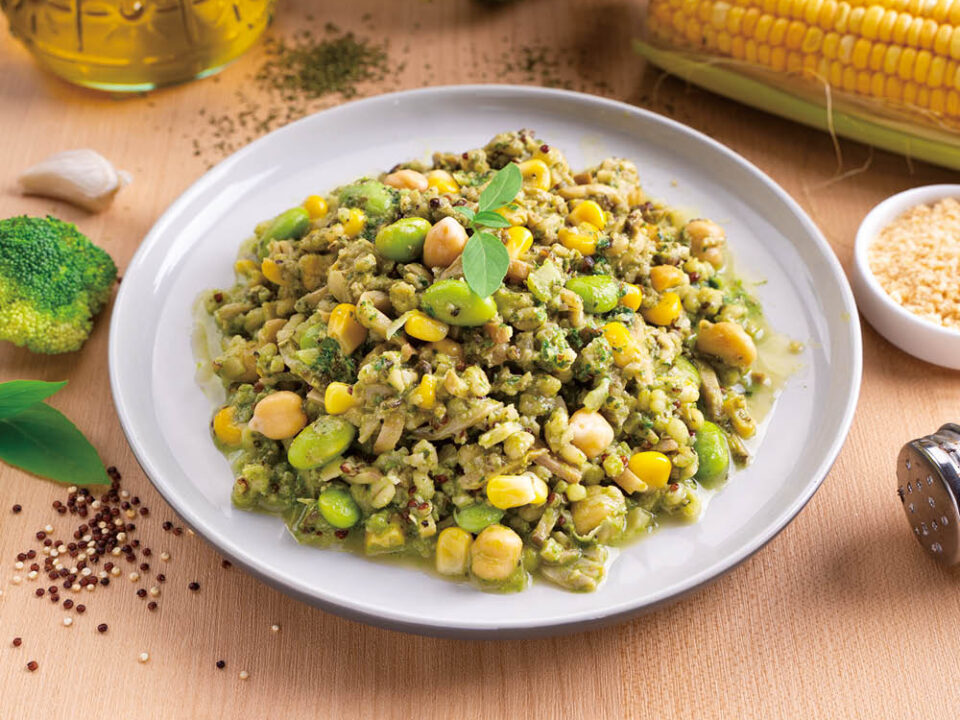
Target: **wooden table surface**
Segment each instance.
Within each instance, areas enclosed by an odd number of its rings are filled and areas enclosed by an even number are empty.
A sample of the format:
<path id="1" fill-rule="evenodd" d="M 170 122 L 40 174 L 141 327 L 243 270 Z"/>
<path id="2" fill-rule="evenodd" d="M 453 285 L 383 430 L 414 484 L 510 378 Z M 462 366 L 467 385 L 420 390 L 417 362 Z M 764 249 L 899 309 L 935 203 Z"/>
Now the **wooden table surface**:
<path id="1" fill-rule="evenodd" d="M 606 717 L 735 718 L 946 718 L 960 709 L 957 579 L 927 559 L 913 539 L 894 492 L 893 460 L 901 444 L 960 416 L 960 376 L 905 356 L 864 325 L 864 377 L 858 412 L 845 447 L 822 488 L 795 521 L 756 556 L 713 584 L 669 608 L 608 629 L 554 639 L 472 642 L 420 638 L 356 624 L 294 602 L 236 569 L 223 569 L 218 555 L 197 537 L 163 532 L 160 522 L 175 519 L 136 464 L 118 425 L 107 380 L 108 317 L 103 317 L 83 352 L 52 358 L 0 346 L 0 378 L 70 379 L 53 402 L 73 419 L 151 510 L 138 532 L 167 577 L 157 611 L 150 613 L 125 578 L 82 598 L 89 607 L 82 617 L 34 596 L 35 583 L 11 584 L 15 554 L 37 544 L 33 534 L 48 522 L 66 534 L 75 528 L 50 508 L 65 490 L 0 465 L 0 718 L 80 716 L 156 718 L 354 718 Z M 956 181 L 952 173 L 841 140 L 841 165 L 829 137 L 705 93 L 644 67 L 628 50 L 643 15 L 639 3 L 613 0 L 529 0 L 493 9 L 466 0 L 320 1 L 282 2 L 273 32 L 281 35 L 331 21 L 362 36 L 389 41 L 390 60 L 403 68 L 383 83 L 363 87 L 363 94 L 425 85 L 496 81 L 555 84 L 602 94 L 655 110 L 698 128 L 743 154 L 784 186 L 820 226 L 847 269 L 858 222 L 870 207 L 893 192 L 928 183 Z M 4 35 L 0 53 L 0 216 L 51 211 L 75 222 L 125 266 L 154 219 L 222 152 L 206 118 L 235 110 L 236 92 L 254 93 L 250 79 L 260 60 L 256 51 L 213 79 L 122 101 L 71 87 L 39 71 L 22 48 Z M 57 203 L 20 197 L 13 181 L 18 170 L 56 150 L 89 146 L 101 151 L 136 177 L 110 211 L 93 217 Z M 173 557 L 164 565 L 155 556 L 164 549 Z M 39 662 L 37 673 L 26 672 L 29 659 Z"/>

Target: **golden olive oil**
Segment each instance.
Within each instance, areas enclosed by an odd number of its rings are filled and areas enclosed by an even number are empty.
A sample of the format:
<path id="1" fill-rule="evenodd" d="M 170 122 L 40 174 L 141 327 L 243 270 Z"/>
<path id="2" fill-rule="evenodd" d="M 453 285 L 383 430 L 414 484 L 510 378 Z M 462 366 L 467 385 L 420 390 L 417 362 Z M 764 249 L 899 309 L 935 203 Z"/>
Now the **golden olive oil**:
<path id="1" fill-rule="evenodd" d="M 64 79 L 79 85 L 111 91 L 139 91 L 213 74 L 241 55 L 258 39 L 271 18 L 274 0 L 0 0 L 0 6 L 7 16 L 12 33 L 24 42 L 40 63 Z"/>

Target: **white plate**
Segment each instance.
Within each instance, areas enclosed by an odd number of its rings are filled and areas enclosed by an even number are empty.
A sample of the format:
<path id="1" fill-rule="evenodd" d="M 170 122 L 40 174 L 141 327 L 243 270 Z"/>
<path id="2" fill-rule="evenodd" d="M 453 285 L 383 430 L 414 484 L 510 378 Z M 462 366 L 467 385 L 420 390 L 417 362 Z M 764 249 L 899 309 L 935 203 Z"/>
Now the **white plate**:
<path id="1" fill-rule="evenodd" d="M 927 362 L 954 369 L 960 369 L 960 331 L 937 324 L 912 313 L 892 299 L 884 289 L 870 268 L 868 256 L 870 247 L 883 229 L 908 210 L 919 205 L 932 204 L 946 198 L 960 199 L 960 184 L 940 184 L 914 188 L 891 196 L 874 207 L 862 221 L 856 236 L 852 280 L 860 310 L 873 327 L 889 341 L 904 351 Z"/>
<path id="2" fill-rule="evenodd" d="M 795 516 L 817 489 L 844 442 L 856 403 L 861 371 L 860 333 L 853 298 L 839 264 L 818 229 L 787 194 L 751 164 L 711 139 L 675 122 L 625 104 L 565 91 L 509 86 L 462 86 L 417 90 L 365 99 L 311 116 L 260 139 L 219 164 L 184 193 L 153 227 L 127 270 L 113 313 L 109 353 L 112 388 L 121 422 L 137 458 L 160 492 L 188 524 L 235 562 L 286 593 L 340 615 L 388 627 L 438 635 L 478 636 L 540 634 L 581 629 L 624 618 L 672 599 L 719 576 L 763 546 Z M 300 202 L 309 193 L 323 193 L 358 176 L 380 172 L 401 160 L 482 146 L 498 131 L 533 128 L 543 140 L 564 150 L 575 169 L 616 154 L 636 161 L 647 194 L 712 218 L 725 226 L 739 267 L 768 280 L 758 291 L 773 327 L 807 343 L 802 369 L 788 381 L 754 462 L 713 499 L 702 523 L 665 529 L 623 551 L 611 567 L 608 579 L 594 595 L 569 594 L 543 581 L 513 596 L 488 594 L 400 565 L 295 544 L 278 518 L 235 510 L 230 504 L 231 470 L 209 439 L 210 402 L 194 383 L 195 361 L 191 350 L 192 304 L 201 289 L 232 284 L 232 266 L 238 246 L 258 222 Z"/>

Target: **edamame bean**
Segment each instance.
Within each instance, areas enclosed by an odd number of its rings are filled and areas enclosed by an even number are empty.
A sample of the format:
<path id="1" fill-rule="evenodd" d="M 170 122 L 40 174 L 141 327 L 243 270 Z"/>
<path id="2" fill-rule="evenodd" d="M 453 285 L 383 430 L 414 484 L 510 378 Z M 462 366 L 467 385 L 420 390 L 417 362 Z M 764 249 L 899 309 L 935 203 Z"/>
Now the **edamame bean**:
<path id="1" fill-rule="evenodd" d="M 696 367 L 686 358 L 682 356 L 678 356 L 674 363 L 673 368 L 679 376 L 686 379 L 695 386 L 699 387 L 700 383 L 700 374 Z"/>
<path id="2" fill-rule="evenodd" d="M 696 434 L 694 449 L 697 454 L 699 463 L 695 478 L 702 485 L 708 488 L 715 487 L 726 479 L 729 468 L 729 448 L 725 434 L 718 426 L 706 420 Z"/>
<path id="3" fill-rule="evenodd" d="M 305 470 L 321 466 L 346 450 L 353 441 L 356 434 L 356 428 L 344 418 L 324 415 L 305 428 L 292 440 L 287 452 L 287 458 L 290 465 L 299 470 Z"/>
<path id="4" fill-rule="evenodd" d="M 487 503 L 476 503 L 454 510 L 454 517 L 458 526 L 471 533 L 477 533 L 489 526 L 499 522 L 505 512 Z"/>
<path id="5" fill-rule="evenodd" d="M 426 236 L 431 227 L 431 223 L 426 219 L 419 217 L 408 217 L 397 221 L 380 229 L 377 234 L 375 240 L 376 248 L 379 254 L 388 259 L 398 262 L 411 262 L 421 257 Z"/>
<path id="6" fill-rule="evenodd" d="M 591 276 L 578 276 L 567 281 L 566 288 L 572 291 L 582 298 L 585 311 L 594 314 L 609 312 L 617 306 L 619 299 L 619 289 L 617 281 L 606 275 L 595 275 Z"/>
<path id="7" fill-rule="evenodd" d="M 261 249 L 265 249 L 268 243 L 276 240 L 299 239 L 307 233 L 311 222 L 309 214 L 303 207 L 298 206 L 290 209 L 276 216 L 267 228 L 260 240 Z"/>
<path id="8" fill-rule="evenodd" d="M 321 330 L 320 325 L 314 325 L 307 329 L 302 335 L 299 342 L 300 349 L 308 349 L 318 347 L 319 341 L 319 334 Z"/>
<path id="9" fill-rule="evenodd" d="M 318 510 L 326 521 L 335 528 L 342 529 L 347 529 L 353 526 L 359 521 L 361 513 L 357 503 L 347 490 L 337 487 L 331 487 L 321 493 L 317 501 Z"/>
<path id="10" fill-rule="evenodd" d="M 475 294 L 463 280 L 449 279 L 433 283 L 423 294 L 420 307 L 429 315 L 450 325 L 470 327 L 482 325 L 490 320 L 496 315 L 497 307 L 492 297 L 482 298 Z"/>

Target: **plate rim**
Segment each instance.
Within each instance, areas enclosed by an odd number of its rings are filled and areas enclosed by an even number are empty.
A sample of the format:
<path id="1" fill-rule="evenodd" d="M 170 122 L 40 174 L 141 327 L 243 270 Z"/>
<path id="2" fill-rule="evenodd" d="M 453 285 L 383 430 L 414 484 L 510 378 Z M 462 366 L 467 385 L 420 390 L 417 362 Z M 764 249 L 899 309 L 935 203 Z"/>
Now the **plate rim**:
<path id="1" fill-rule="evenodd" d="M 124 270 L 125 277 L 136 271 L 183 206 L 221 177 L 231 166 L 257 151 L 261 145 L 321 115 L 331 117 L 366 104 L 399 102 L 426 96 L 466 93 L 500 96 L 510 93 L 569 101 L 625 113 L 647 123 L 658 124 L 705 144 L 767 186 L 803 228 L 823 260 L 844 304 L 839 310 L 849 314 L 847 338 L 853 361 L 844 391 L 847 395 L 837 433 L 804 487 L 788 507 L 757 533 L 744 547 L 675 586 L 669 593 L 642 604 L 628 602 L 599 610 L 588 609 L 568 614 L 563 620 L 540 623 L 499 621 L 439 622 L 397 611 L 373 612 L 298 586 L 294 579 L 272 573 L 270 568 L 233 551 L 234 542 L 207 529 L 188 504 L 178 502 L 151 460 L 151 450 L 138 437 L 131 407 L 135 401 L 124 389 L 119 378 L 123 355 L 121 322 L 132 284 L 122 283 L 115 299 L 110 322 L 108 357 L 111 392 L 121 427 L 133 454 L 152 485 L 190 527 L 220 553 L 262 581 L 288 595 L 342 617 L 381 627 L 424 635 L 467 638 L 520 637 L 566 634 L 615 623 L 676 601 L 725 575 L 764 547 L 796 517 L 821 486 L 847 439 L 858 400 L 862 377 L 862 340 L 854 295 L 836 254 L 813 220 L 779 184 L 744 157 L 704 133 L 650 110 L 604 97 L 562 89 L 508 84 L 468 84 L 435 86 L 380 94 L 343 103 L 307 116 L 268 133 L 227 156 L 189 185 L 154 222 Z"/>

